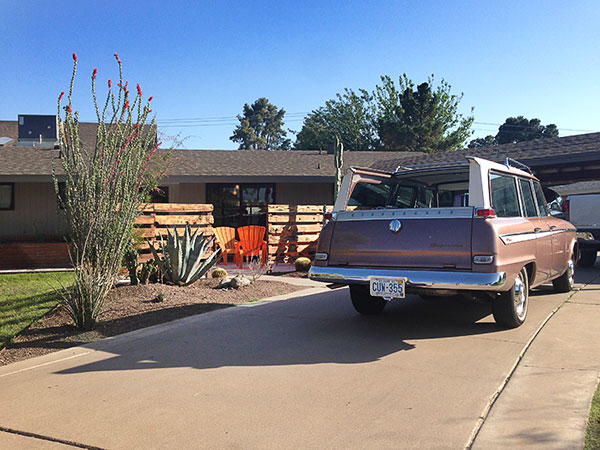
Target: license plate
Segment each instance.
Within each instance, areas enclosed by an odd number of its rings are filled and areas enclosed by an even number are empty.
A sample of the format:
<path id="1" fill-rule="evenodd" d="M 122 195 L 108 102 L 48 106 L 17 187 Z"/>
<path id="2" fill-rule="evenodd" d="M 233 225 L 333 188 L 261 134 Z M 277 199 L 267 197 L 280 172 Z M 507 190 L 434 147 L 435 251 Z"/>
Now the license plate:
<path id="1" fill-rule="evenodd" d="M 372 277 L 370 280 L 370 294 L 373 296 L 389 298 L 405 298 L 405 279 L 377 277 Z"/>

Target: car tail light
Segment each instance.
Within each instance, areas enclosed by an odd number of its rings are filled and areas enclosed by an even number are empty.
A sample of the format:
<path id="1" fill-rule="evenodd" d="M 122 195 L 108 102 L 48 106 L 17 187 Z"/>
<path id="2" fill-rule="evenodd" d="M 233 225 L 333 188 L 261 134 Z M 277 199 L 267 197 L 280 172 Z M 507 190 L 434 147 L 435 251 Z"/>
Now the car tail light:
<path id="1" fill-rule="evenodd" d="M 569 217 L 570 207 L 570 200 L 568 199 L 566 200 L 564 200 L 562 204 L 562 210 L 568 220 Z"/>
<path id="2" fill-rule="evenodd" d="M 329 213 L 324 213 L 324 220 L 328 220 L 327 221 L 331 220 L 335 220 L 337 215 L 335 212 L 327 212 Z"/>
<path id="3" fill-rule="evenodd" d="M 496 216 L 496 214 L 494 210 L 492 209 L 478 209 L 476 213 L 477 217 L 482 218 L 495 218 Z"/>

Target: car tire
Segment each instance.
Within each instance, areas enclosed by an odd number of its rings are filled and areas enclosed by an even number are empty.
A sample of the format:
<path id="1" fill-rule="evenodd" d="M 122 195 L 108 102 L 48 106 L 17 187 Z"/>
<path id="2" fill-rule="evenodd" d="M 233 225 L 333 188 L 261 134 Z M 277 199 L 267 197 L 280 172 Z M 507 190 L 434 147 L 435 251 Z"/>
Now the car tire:
<path id="1" fill-rule="evenodd" d="M 564 273 L 559 277 L 553 280 L 552 283 L 555 291 L 559 293 L 566 293 L 572 291 L 574 287 L 574 278 L 573 280 L 574 272 L 574 264 L 572 258 L 568 262 L 567 267 Z"/>
<path id="2" fill-rule="evenodd" d="M 492 302 L 492 310 L 494 319 L 498 325 L 508 328 L 514 328 L 518 327 L 524 323 L 527 315 L 529 292 L 528 276 L 524 267 L 516 277 L 515 282 L 509 291 L 499 293 Z"/>
<path id="3" fill-rule="evenodd" d="M 594 266 L 596 259 L 597 255 L 597 251 L 587 250 L 583 250 L 582 249 L 580 258 L 577 264 L 583 267 L 590 267 Z"/>
<path id="4" fill-rule="evenodd" d="M 356 311 L 364 315 L 375 315 L 381 313 L 385 307 L 387 303 L 383 298 L 371 296 L 369 292 L 369 285 L 350 285 L 350 295 L 352 303 Z"/>

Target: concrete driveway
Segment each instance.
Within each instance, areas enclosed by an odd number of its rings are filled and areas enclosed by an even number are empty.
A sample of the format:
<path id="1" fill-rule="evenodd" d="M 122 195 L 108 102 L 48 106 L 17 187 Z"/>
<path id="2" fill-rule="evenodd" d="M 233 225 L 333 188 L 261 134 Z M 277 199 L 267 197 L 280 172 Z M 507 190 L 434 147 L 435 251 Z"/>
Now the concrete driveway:
<path id="1" fill-rule="evenodd" d="M 362 449 L 405 448 L 464 448 L 489 400 L 511 370 L 520 352 L 547 316 L 570 296 L 566 294 L 533 294 L 527 324 L 515 330 L 503 330 L 494 325 L 489 305 L 457 299 L 427 302 L 415 297 L 392 302 L 380 317 L 357 316 L 350 303 L 347 288 L 333 291 L 317 290 L 310 295 L 259 305 L 226 309 L 186 319 L 0 368 L 0 448 L 68 448 L 73 445 L 114 449 L 123 448 L 358 448 Z M 580 281 L 589 281 L 598 275 L 597 271 L 578 276 Z M 598 284 L 587 286 L 597 295 Z M 600 316 L 598 307 L 594 310 L 596 324 Z"/>

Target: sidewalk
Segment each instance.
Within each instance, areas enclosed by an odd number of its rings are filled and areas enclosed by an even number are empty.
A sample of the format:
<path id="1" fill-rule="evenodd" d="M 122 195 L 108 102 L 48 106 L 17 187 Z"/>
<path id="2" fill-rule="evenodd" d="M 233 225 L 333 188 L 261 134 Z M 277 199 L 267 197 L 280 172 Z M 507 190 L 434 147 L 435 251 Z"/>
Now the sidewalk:
<path id="1" fill-rule="evenodd" d="M 572 295 L 546 324 L 527 351 L 495 403 L 474 442 L 473 449 L 503 449 L 507 448 L 548 449 L 582 449 L 590 406 L 600 376 L 600 274 L 596 268 L 584 272 L 580 270 L 580 281 L 588 283 Z"/>

